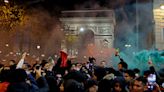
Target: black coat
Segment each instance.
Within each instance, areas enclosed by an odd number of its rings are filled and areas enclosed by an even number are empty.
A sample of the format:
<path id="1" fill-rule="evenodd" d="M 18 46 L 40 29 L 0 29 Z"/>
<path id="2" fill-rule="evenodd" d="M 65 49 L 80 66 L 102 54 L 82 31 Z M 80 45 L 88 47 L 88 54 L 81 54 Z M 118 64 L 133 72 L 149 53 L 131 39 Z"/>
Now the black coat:
<path id="1" fill-rule="evenodd" d="M 25 82 L 20 82 L 12 83 L 8 86 L 7 91 L 8 92 L 48 92 L 49 90 L 48 85 L 45 79 L 46 78 L 41 77 L 38 79 L 42 80 L 43 85 L 42 83 L 42 85 L 44 86 L 40 87 L 37 85 L 31 84 L 31 85 Z"/>
<path id="2" fill-rule="evenodd" d="M 11 83 L 8 87 L 7 92 L 39 92 L 37 91 L 36 91 L 32 88 L 33 87 L 28 84 L 24 82 L 20 82 L 22 83 Z"/>

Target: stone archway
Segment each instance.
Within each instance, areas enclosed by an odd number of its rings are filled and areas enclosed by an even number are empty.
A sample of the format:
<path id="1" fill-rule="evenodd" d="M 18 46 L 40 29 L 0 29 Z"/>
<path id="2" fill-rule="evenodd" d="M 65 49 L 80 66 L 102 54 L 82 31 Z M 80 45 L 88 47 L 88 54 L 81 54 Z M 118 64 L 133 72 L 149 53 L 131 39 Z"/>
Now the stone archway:
<path id="1" fill-rule="evenodd" d="M 82 47 L 86 48 L 88 44 L 94 44 L 94 32 L 92 30 L 88 29 L 84 29 L 84 31 L 80 32 L 79 33 L 79 42 L 81 46 Z"/>
<path id="2" fill-rule="evenodd" d="M 87 56 L 85 55 L 89 56 L 93 55 L 93 47 L 92 50 L 90 46 L 94 45 L 95 43 L 94 32 L 90 29 L 84 29 L 83 31 L 79 32 L 78 37 L 79 38 L 78 41 L 79 39 L 78 44 L 79 44 L 78 48 L 78 52 L 80 52 L 79 55 L 80 56 Z"/>
<path id="3" fill-rule="evenodd" d="M 113 48 L 114 36 L 114 31 L 115 21 L 114 12 L 111 10 L 82 10 L 78 11 L 63 11 L 62 13 L 64 16 L 59 20 L 62 22 L 65 35 L 70 35 L 72 39 L 72 37 L 74 37 L 78 39 L 75 43 L 75 47 L 70 51 L 68 47 L 66 46 L 65 46 L 70 56 L 76 56 L 81 57 L 88 56 L 88 53 L 90 57 L 92 54 L 90 53 L 93 53 L 93 56 L 96 56 L 97 52 L 99 55 L 102 55 L 104 49 L 106 53 L 107 48 L 108 49 Z M 103 13 L 107 14 L 106 16 L 102 16 L 96 17 L 95 16 L 83 17 L 75 16 L 80 13 L 85 14 L 86 12 L 89 16 L 91 12 L 92 13 L 98 14 Z M 85 30 L 81 31 L 81 29 L 82 28 Z M 72 14 L 75 14 L 74 17 Z M 71 14 L 72 16 L 68 16 Z M 73 30 L 75 31 L 70 31 Z M 64 43 L 63 46 L 65 45 Z M 72 53 L 69 53 L 70 52 Z"/>

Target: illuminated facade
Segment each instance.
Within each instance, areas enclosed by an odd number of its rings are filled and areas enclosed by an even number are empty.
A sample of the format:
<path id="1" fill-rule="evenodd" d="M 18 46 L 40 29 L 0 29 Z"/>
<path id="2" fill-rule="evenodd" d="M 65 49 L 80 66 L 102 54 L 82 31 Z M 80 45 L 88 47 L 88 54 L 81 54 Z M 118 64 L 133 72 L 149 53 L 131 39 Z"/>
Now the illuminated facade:
<path id="1" fill-rule="evenodd" d="M 62 41 L 65 43 L 61 46 L 67 48 L 67 51 L 69 55 L 74 56 L 77 54 L 83 53 L 83 55 L 87 55 L 85 49 L 90 48 L 89 50 L 93 49 L 93 47 L 91 46 L 97 47 L 95 48 L 101 52 L 104 52 L 100 49 L 105 48 L 111 48 L 113 47 L 114 39 L 114 33 L 115 21 L 114 12 L 111 10 L 76 10 L 74 11 L 63 11 L 62 13 L 63 17 L 59 19 L 62 22 L 64 30 L 66 36 L 66 41 Z M 92 55 L 93 53 L 92 51 L 88 51 L 90 52 L 89 55 Z M 65 45 L 67 46 L 64 46 Z"/>
<path id="2" fill-rule="evenodd" d="M 159 8 L 162 7 L 160 6 L 164 4 L 164 0 L 154 0 L 154 12 L 155 26 L 155 42 L 156 48 L 160 50 L 164 50 L 164 9 Z"/>

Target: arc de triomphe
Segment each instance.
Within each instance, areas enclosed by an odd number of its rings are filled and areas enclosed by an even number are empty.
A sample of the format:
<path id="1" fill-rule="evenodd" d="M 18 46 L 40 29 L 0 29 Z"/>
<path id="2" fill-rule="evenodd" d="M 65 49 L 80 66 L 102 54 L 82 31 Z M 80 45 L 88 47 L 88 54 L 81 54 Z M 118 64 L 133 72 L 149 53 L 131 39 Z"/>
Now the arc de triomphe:
<path id="1" fill-rule="evenodd" d="M 63 15 L 60 19 L 63 25 L 63 31 L 64 29 L 66 39 L 64 40 L 61 48 L 66 48 L 69 55 L 72 56 L 77 56 L 75 55 L 82 53 L 89 45 L 92 50 L 94 48 L 91 46 L 96 46 L 96 50 L 99 50 L 101 53 L 101 49 L 104 48 L 111 48 L 113 47 L 114 39 L 115 18 L 113 10 L 76 10 L 74 11 L 62 11 L 62 15 Z M 91 55 L 92 53 L 93 55 L 92 51 L 89 51 Z M 80 46 L 83 45 L 85 46 Z M 84 55 L 87 53 L 83 54 Z M 84 36 L 81 36 L 82 35 Z"/>

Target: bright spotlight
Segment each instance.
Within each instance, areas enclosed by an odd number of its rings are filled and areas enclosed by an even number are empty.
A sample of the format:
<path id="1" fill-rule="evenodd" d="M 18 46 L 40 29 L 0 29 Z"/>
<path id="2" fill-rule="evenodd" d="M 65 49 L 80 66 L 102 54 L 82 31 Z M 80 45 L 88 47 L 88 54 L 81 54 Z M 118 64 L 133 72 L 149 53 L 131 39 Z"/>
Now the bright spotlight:
<path id="1" fill-rule="evenodd" d="M 9 1 L 8 0 L 4 0 L 5 3 L 9 3 Z"/>
<path id="2" fill-rule="evenodd" d="M 129 44 L 125 44 L 125 48 L 126 46 L 127 48 L 132 46 Z"/>
<path id="3" fill-rule="evenodd" d="M 40 46 L 38 44 L 37 49 L 40 49 Z"/>
<path id="4" fill-rule="evenodd" d="M 84 32 L 84 28 L 80 28 L 80 32 Z"/>
<path id="5" fill-rule="evenodd" d="M 164 10 L 164 5 L 162 5 L 161 4 L 160 9 Z"/>
<path id="6" fill-rule="evenodd" d="M 127 43 L 125 46 L 126 47 L 128 47 Z"/>
<path id="7" fill-rule="evenodd" d="M 6 47 L 9 47 L 9 44 L 5 44 Z"/>
<path id="8" fill-rule="evenodd" d="M 130 43 L 129 46 L 130 47 L 131 47 Z"/>

